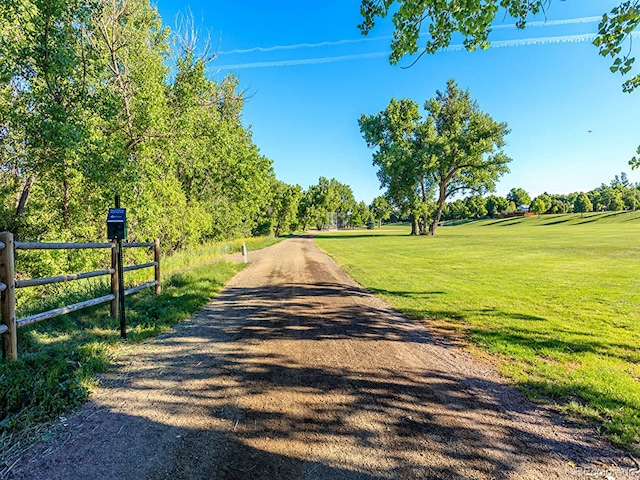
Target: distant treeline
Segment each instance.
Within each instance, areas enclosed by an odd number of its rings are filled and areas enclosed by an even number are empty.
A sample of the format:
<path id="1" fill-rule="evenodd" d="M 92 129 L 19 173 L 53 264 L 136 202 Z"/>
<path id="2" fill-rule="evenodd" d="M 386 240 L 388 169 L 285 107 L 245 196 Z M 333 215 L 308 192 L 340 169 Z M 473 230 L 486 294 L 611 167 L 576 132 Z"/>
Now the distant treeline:
<path id="1" fill-rule="evenodd" d="M 640 184 L 630 182 L 624 172 L 620 176 L 616 175 L 609 185 L 603 183 L 600 187 L 587 192 L 576 192 L 565 195 L 550 194 L 546 193 L 533 198 L 522 188 L 514 188 L 504 197 L 492 195 L 487 197 L 471 196 L 448 203 L 443 212 L 443 219 L 448 220 L 454 220 L 470 218 L 482 218 L 488 216 L 494 217 L 503 214 L 509 214 L 521 211 L 532 212 L 540 214 L 547 213 L 582 213 L 598 211 L 611 211 L 634 210 L 640 207 Z"/>

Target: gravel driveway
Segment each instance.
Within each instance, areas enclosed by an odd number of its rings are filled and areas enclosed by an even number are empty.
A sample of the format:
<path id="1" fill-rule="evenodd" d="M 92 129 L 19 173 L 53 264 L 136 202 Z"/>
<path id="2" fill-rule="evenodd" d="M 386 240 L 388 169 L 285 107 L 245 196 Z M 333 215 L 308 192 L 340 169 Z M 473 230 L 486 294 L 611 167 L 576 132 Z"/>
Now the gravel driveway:
<path id="1" fill-rule="evenodd" d="M 611 448 L 588 429 L 576 429 L 551 409 L 533 404 L 505 384 L 490 366 L 474 359 L 448 335 L 429 328 L 425 322 L 409 321 L 361 288 L 307 238 L 293 238 L 250 255 L 251 265 L 236 275 L 221 294 L 194 317 L 152 341 L 126 347 L 118 359 L 119 367 L 104 378 L 89 402 L 55 428 L 53 438 L 34 445 L 12 469 L 10 479 L 388 479 L 523 479 L 636 478 L 637 466 L 628 455 Z"/>

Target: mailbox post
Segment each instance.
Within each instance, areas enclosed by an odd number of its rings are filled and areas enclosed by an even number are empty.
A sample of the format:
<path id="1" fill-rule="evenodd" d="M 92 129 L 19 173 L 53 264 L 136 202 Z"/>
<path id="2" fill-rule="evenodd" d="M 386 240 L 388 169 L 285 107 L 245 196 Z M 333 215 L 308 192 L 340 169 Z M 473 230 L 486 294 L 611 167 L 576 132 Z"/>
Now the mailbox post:
<path id="1" fill-rule="evenodd" d="M 126 209 L 120 207 L 120 198 L 117 194 L 115 197 L 115 208 L 110 208 L 107 217 L 107 230 L 108 238 L 116 241 L 116 248 L 118 279 L 118 294 L 119 306 L 120 328 L 121 338 L 126 339 L 125 303 L 124 284 L 123 257 L 122 240 L 127 239 L 126 213 Z"/>
<path id="2" fill-rule="evenodd" d="M 127 238 L 126 217 L 126 209 L 117 207 L 115 208 L 110 208 L 108 213 L 107 222 L 107 235 L 109 239 L 120 241 Z M 119 199 L 117 196 L 116 204 L 119 204 Z"/>

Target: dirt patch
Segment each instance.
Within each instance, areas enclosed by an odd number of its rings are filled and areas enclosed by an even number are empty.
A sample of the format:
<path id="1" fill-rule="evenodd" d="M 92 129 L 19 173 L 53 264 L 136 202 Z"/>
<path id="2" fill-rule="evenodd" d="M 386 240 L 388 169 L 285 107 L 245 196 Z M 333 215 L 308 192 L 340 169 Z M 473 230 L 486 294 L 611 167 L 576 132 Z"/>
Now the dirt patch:
<path id="1" fill-rule="evenodd" d="M 423 323 L 406 319 L 360 287 L 307 238 L 295 238 L 249 255 L 252 264 L 236 276 L 220 295 L 194 317 L 152 341 L 127 347 L 118 360 L 119 368 L 104 377 L 88 403 L 54 429 L 52 438 L 35 444 L 12 469 L 8 477 L 19 479 L 164 479 L 370 479 L 457 478 L 502 479 L 631 478 L 638 474 L 637 465 L 625 454 L 610 447 L 587 429 L 577 429 L 550 409 L 530 403 L 521 394 L 505 385 L 490 365 L 475 361 L 443 332 L 432 332 Z"/>

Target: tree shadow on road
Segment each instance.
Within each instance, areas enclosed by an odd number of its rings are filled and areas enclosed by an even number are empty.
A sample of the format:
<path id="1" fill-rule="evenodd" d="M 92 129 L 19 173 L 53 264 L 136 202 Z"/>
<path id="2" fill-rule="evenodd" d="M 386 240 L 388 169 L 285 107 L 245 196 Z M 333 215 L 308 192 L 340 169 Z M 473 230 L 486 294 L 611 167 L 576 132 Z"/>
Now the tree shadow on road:
<path id="1" fill-rule="evenodd" d="M 228 288 L 198 315 L 138 350 L 119 373 L 105 377 L 97 403 L 77 417 L 74 438 L 45 460 L 45 473 L 55 472 L 56 462 L 71 462 L 81 478 L 100 478 L 108 464 L 118 478 L 331 479 L 492 478 L 546 478 L 551 472 L 563 478 L 576 474 L 575 467 L 605 458 L 609 451 L 590 446 L 583 438 L 568 436 L 564 419 L 528 402 L 525 398 L 490 375 L 480 375 L 471 363 L 459 362 L 446 340 L 438 339 L 417 324 L 369 300 L 368 293 L 358 287 L 325 283 L 310 285 L 289 284 L 257 288 Z M 347 295 L 360 300 L 349 304 L 337 300 Z M 46 446 L 29 454 L 35 459 Z M 336 300 L 316 303 L 319 296 Z M 64 478 L 48 475 L 41 478 Z"/>

